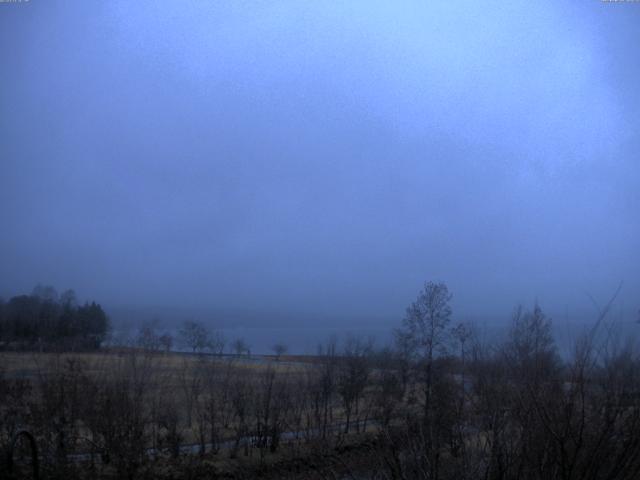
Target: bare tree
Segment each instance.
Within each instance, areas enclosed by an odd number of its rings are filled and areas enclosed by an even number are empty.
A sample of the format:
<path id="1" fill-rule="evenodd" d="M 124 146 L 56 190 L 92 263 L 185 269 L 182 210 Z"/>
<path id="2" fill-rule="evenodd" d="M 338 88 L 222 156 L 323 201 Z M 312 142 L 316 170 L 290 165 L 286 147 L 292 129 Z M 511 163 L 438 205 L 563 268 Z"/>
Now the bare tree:
<path id="1" fill-rule="evenodd" d="M 194 408 L 195 407 L 202 391 L 202 380 L 199 371 L 200 364 L 197 369 L 189 358 L 183 358 L 182 364 L 179 370 L 179 382 L 183 395 L 187 421 L 187 425 L 191 428 Z"/>
<path id="2" fill-rule="evenodd" d="M 345 344 L 337 381 L 337 389 L 342 399 L 346 417 L 345 426 L 345 433 L 349 433 L 352 415 L 356 415 L 356 428 L 359 429 L 359 422 L 358 417 L 361 398 L 369 380 L 371 368 L 371 354 L 373 347 L 371 339 L 366 342 L 354 337 L 349 337 Z"/>
<path id="3" fill-rule="evenodd" d="M 450 320 L 452 311 L 449 303 L 452 297 L 444 283 L 427 282 L 415 301 L 407 308 L 406 315 L 403 321 L 401 332 L 421 366 L 424 386 L 424 405 L 425 421 L 427 421 L 430 414 L 433 386 L 434 382 L 433 373 L 434 358 L 437 353 L 444 353 L 448 333 L 446 328 Z"/>
<path id="4" fill-rule="evenodd" d="M 251 410 L 253 406 L 253 397 L 254 399 L 253 385 L 250 379 L 246 376 L 237 376 L 233 381 L 231 388 L 230 402 L 233 409 L 233 419 L 232 428 L 234 432 L 234 443 L 230 450 L 230 457 L 235 458 L 242 443 L 244 447 L 244 453 L 246 457 L 249 453 L 248 436 L 250 432 L 250 428 Z"/>
<path id="5" fill-rule="evenodd" d="M 169 353 L 171 350 L 173 346 L 173 341 L 174 341 L 173 337 L 170 333 L 166 332 L 165 331 L 158 339 L 158 341 L 165 353 Z"/>
<path id="6" fill-rule="evenodd" d="M 226 341 L 225 337 L 222 332 L 218 331 L 214 331 L 210 336 L 209 349 L 216 355 L 221 356 L 223 353 L 226 345 Z"/>
<path id="7" fill-rule="evenodd" d="M 279 361 L 281 357 L 287 353 L 288 349 L 287 345 L 283 343 L 276 343 L 276 344 L 272 346 L 272 350 L 274 353 L 276 357 L 276 361 Z"/>
<path id="8" fill-rule="evenodd" d="M 168 447 L 171 457 L 177 459 L 180 453 L 180 446 L 186 437 L 182 427 L 182 423 L 180 419 L 180 410 L 178 404 L 173 396 L 169 395 L 164 395 L 159 398 L 157 416 L 155 419 L 157 426 L 161 433 L 158 446 L 159 448 Z"/>
<path id="9" fill-rule="evenodd" d="M 378 369 L 377 374 L 372 376 L 374 385 L 373 398 L 373 404 L 374 414 L 381 428 L 384 429 L 388 427 L 393 417 L 402 405 L 406 387 L 403 384 L 403 379 L 397 367 L 398 363 L 397 354 L 389 349 L 385 349 L 378 353 L 377 360 Z"/>
<path id="10" fill-rule="evenodd" d="M 204 389 L 206 394 L 203 399 L 204 403 L 204 407 L 203 414 L 209 430 L 209 439 L 212 446 L 212 452 L 217 453 L 222 436 L 222 432 L 226 429 L 230 428 L 233 411 L 230 398 L 232 394 L 231 389 L 233 385 L 232 381 L 237 374 L 233 366 L 233 361 L 229 361 L 222 363 L 216 362 L 212 362 L 206 370 L 206 374 L 204 380 Z"/>
<path id="11" fill-rule="evenodd" d="M 210 346 L 210 335 L 208 330 L 202 323 L 190 320 L 186 320 L 183 324 L 179 332 L 180 339 L 183 345 L 188 348 L 194 353 L 200 353 Z"/>
<path id="12" fill-rule="evenodd" d="M 272 453 L 278 449 L 285 422 L 285 414 L 287 407 L 287 401 L 288 393 L 286 381 L 281 376 L 271 365 L 259 375 L 255 395 L 254 409 L 255 421 L 255 433 L 262 458 L 263 457 L 267 446 Z"/>
<path id="13" fill-rule="evenodd" d="M 337 355 L 337 338 L 332 337 L 323 345 L 319 345 L 318 350 L 318 354 L 320 361 L 314 379 L 314 383 L 311 387 L 315 394 L 314 407 L 317 424 L 319 427 L 321 439 L 326 441 L 330 425 L 333 419 L 334 396 L 336 392 L 337 386 L 338 360 Z"/>
<path id="14" fill-rule="evenodd" d="M 102 453 L 104 463 L 115 465 L 118 477 L 132 479 L 139 469 L 146 462 L 145 449 L 149 441 L 151 415 L 146 399 L 153 378 L 152 367 L 153 357 L 130 353 L 118 358 L 117 363 L 111 363 L 108 368 L 103 369 L 104 373 L 98 377 L 93 379 L 87 391 L 93 401 L 85 403 L 84 423 L 93 436 L 92 443 L 96 445 Z"/>
<path id="15" fill-rule="evenodd" d="M 241 356 L 245 354 L 249 355 L 250 350 L 248 345 L 243 338 L 238 338 L 233 342 L 232 347 L 234 352 L 237 356 Z"/>
<path id="16" fill-rule="evenodd" d="M 161 347 L 160 337 L 157 331 L 158 320 L 150 320 L 152 321 L 144 322 L 140 327 L 136 339 L 137 346 L 145 350 L 156 351 Z"/>

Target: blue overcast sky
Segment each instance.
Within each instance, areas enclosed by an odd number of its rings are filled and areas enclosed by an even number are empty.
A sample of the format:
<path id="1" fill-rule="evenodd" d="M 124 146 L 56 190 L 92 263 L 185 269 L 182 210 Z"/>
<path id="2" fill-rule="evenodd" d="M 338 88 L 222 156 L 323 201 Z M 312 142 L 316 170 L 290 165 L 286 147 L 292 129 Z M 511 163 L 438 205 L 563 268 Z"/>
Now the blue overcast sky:
<path id="1" fill-rule="evenodd" d="M 619 306 L 631 317 L 640 306 L 640 4 L 585 1 L 225 1 L 34 1 L 0 4 L 0 294 L 5 297 L 28 291 L 38 282 L 76 290 L 81 298 L 95 298 L 106 306 L 164 306 L 246 313 L 254 324 L 275 325 L 283 318 L 397 323 L 425 280 L 445 280 L 454 294 L 454 312 L 460 316 L 507 317 L 515 304 L 537 301 L 558 317 L 568 311 L 592 313 L 586 291 L 602 301 L 624 280 Z"/>

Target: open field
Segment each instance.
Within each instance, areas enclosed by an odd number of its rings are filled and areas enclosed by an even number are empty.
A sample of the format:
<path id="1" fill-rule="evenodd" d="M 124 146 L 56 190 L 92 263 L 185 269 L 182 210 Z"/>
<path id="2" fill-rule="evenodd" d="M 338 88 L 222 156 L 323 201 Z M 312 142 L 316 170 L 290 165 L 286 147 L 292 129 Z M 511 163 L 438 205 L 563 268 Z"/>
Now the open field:
<path id="1" fill-rule="evenodd" d="M 96 352 L 65 353 L 35 352 L 0 352 L 0 366 L 7 377 L 18 378 L 34 378 L 44 373 L 51 372 L 65 363 L 78 362 L 87 369 L 88 373 L 99 374 L 104 372 L 115 366 L 129 355 L 147 356 L 149 361 L 157 372 L 176 373 L 181 369 L 204 363 L 219 365 L 231 364 L 237 369 L 257 369 L 272 368 L 278 370 L 303 371 L 306 364 L 316 361 L 312 357 L 307 361 L 304 356 L 284 356 L 278 361 L 271 355 L 258 356 L 254 355 L 250 357 L 230 355 L 218 356 L 208 354 L 172 353 L 155 353 L 150 354 L 141 350 L 128 349 L 122 348 Z"/>

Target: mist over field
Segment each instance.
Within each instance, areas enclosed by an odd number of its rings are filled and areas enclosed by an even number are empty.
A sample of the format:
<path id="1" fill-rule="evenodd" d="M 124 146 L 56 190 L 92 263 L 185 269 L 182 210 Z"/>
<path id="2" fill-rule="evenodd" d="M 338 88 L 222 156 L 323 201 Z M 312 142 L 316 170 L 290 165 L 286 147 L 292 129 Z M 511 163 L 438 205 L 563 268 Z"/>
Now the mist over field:
<path id="1" fill-rule="evenodd" d="M 31 2 L 0 5 L 0 295 L 6 300 L 42 284 L 75 289 L 80 300 L 99 300 L 118 330 L 156 318 L 168 329 L 191 317 L 217 328 L 258 338 L 275 331 L 300 351 L 334 331 L 391 332 L 426 280 L 445 281 L 451 292 L 454 318 L 492 327 L 506 323 L 516 305 L 538 302 L 560 328 L 593 321 L 597 313 L 588 295 L 603 305 L 623 281 L 612 316 L 628 326 L 637 319 L 640 300 L 640 116 L 639 7 L 603 2 L 319 2 Z"/>

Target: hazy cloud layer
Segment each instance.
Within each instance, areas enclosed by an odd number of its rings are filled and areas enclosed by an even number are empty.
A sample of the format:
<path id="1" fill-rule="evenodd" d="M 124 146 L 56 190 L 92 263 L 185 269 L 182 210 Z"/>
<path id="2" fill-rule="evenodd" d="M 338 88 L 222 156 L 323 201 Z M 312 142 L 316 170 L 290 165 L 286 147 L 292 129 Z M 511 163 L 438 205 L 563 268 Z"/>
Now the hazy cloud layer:
<path id="1" fill-rule="evenodd" d="M 455 296 L 454 311 L 462 315 L 505 317 L 516 302 L 530 303 L 537 298 L 551 313 L 590 311 L 585 290 L 603 300 L 624 280 L 620 307 L 629 318 L 640 306 L 640 139 L 640 61 L 640 6 L 634 4 L 545 2 L 290 2 L 54 2 L 33 0 L 29 3 L 0 5 L 0 293 L 5 297 L 31 289 L 37 281 L 76 289 L 81 298 L 96 298 L 107 306 L 164 306 L 214 310 L 263 326 L 324 318 L 395 323 L 426 279 L 446 280 Z"/>

